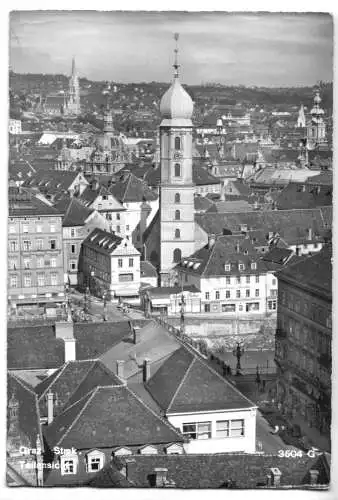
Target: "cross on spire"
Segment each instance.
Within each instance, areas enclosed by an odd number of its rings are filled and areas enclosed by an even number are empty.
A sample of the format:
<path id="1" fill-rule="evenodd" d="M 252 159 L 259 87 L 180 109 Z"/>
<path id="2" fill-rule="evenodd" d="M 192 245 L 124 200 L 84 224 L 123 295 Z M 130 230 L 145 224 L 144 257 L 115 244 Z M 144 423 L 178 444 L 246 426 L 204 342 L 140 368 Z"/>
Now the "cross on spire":
<path id="1" fill-rule="evenodd" d="M 178 78 L 179 74 L 178 70 L 180 66 L 178 63 L 178 51 L 179 51 L 178 47 L 179 33 L 175 33 L 174 36 L 175 41 L 176 43 L 174 51 L 175 55 L 175 59 L 174 64 L 173 66 L 175 70 L 174 74 L 174 78 Z"/>

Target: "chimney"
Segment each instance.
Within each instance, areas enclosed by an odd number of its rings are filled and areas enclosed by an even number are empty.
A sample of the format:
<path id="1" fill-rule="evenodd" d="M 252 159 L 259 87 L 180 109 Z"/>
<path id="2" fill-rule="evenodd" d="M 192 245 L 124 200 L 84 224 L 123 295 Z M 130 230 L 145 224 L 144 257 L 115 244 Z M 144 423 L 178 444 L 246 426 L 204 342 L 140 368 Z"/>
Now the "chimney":
<path id="1" fill-rule="evenodd" d="M 149 359 L 145 359 L 143 363 L 143 383 L 147 383 L 150 378 L 150 361 Z"/>
<path id="2" fill-rule="evenodd" d="M 54 398 L 54 394 L 53 394 L 50 389 L 47 394 L 47 423 L 48 425 L 52 423 L 53 419 L 53 412 Z"/>
<path id="3" fill-rule="evenodd" d="M 140 342 L 140 327 L 136 326 L 134 326 L 133 329 L 133 343 L 136 344 Z"/>
<path id="4" fill-rule="evenodd" d="M 215 235 L 213 234 L 209 234 L 208 237 L 208 248 L 210 249 L 214 246 L 216 239 Z"/>
<path id="5" fill-rule="evenodd" d="M 167 477 L 168 469 L 166 468 L 156 468 L 154 469 L 155 479 L 155 486 L 158 487 L 163 487 L 166 485 L 167 481 Z"/>
<path id="6" fill-rule="evenodd" d="M 72 321 L 57 321 L 55 324 L 55 337 L 60 338 L 64 340 L 65 348 L 64 356 L 65 358 L 65 362 L 72 361 L 76 361 L 76 340 L 74 337 L 74 325 Z"/>
<path id="7" fill-rule="evenodd" d="M 309 471 L 310 477 L 310 484 L 312 485 L 316 485 L 318 481 L 319 471 L 317 470 L 312 469 Z"/>
<path id="8" fill-rule="evenodd" d="M 278 487 L 280 487 L 281 471 L 277 468 L 270 468 L 271 478 L 271 486 Z"/>
<path id="9" fill-rule="evenodd" d="M 225 201 L 225 187 L 223 182 L 221 185 L 220 197 L 220 201 Z"/>
<path id="10" fill-rule="evenodd" d="M 312 241 L 313 237 L 312 230 L 312 228 L 308 228 L 308 238 L 306 238 L 310 241 Z"/>
<path id="11" fill-rule="evenodd" d="M 117 375 L 120 379 L 124 381 L 124 361 L 122 360 L 117 360 L 116 365 L 116 369 Z"/>
<path id="12" fill-rule="evenodd" d="M 65 362 L 71 361 L 75 361 L 76 359 L 76 339 L 74 338 L 64 338 L 65 350 Z"/>

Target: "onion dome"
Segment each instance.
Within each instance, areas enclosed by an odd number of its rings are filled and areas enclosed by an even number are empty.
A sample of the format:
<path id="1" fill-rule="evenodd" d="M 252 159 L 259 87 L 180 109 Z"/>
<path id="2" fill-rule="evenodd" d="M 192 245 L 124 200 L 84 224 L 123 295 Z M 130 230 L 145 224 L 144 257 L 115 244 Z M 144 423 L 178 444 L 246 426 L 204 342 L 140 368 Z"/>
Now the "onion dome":
<path id="1" fill-rule="evenodd" d="M 314 103 L 319 105 L 321 102 L 321 98 L 318 91 L 317 93 L 316 91 L 316 94 L 314 98 Z"/>
<path id="2" fill-rule="evenodd" d="M 178 77 L 175 75 L 174 81 L 171 86 L 166 92 L 163 96 L 160 103 L 160 111 L 162 118 L 171 119 L 191 119 L 193 111 L 193 102 L 190 96 L 184 89 L 179 81 Z"/>

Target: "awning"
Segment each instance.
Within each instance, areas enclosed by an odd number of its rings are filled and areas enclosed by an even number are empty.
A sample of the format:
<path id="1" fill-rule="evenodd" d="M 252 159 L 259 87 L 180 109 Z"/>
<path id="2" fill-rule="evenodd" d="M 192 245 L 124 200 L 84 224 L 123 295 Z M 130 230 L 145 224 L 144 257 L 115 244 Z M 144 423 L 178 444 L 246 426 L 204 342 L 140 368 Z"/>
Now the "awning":
<path id="1" fill-rule="evenodd" d="M 139 293 L 138 290 L 125 290 L 123 291 L 115 291 L 115 296 L 120 297 L 139 297 Z"/>

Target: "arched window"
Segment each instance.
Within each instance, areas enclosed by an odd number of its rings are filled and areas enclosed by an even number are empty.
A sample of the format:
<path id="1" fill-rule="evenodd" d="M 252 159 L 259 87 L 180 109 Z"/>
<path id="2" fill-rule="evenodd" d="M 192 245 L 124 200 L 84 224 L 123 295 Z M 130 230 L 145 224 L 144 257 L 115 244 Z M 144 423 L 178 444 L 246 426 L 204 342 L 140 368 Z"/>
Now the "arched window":
<path id="1" fill-rule="evenodd" d="M 175 213 L 175 220 L 180 220 L 180 210 L 176 210 Z"/>
<path id="2" fill-rule="evenodd" d="M 176 229 L 175 232 L 175 238 L 180 238 L 180 229 Z"/>
<path id="3" fill-rule="evenodd" d="M 181 199 L 181 198 L 179 193 L 176 193 L 175 196 L 175 201 L 176 205 L 178 203 L 180 203 Z"/>
<path id="4" fill-rule="evenodd" d="M 175 167 L 175 177 L 180 177 L 181 175 L 181 168 L 180 164 L 176 163 L 174 169 Z"/>
<path id="5" fill-rule="evenodd" d="M 173 253 L 173 262 L 175 263 L 179 263 L 181 260 L 182 255 L 181 254 L 181 250 L 177 248 L 176 248 Z"/>
<path id="6" fill-rule="evenodd" d="M 181 148 L 181 141 L 180 137 L 175 137 L 175 150 L 180 150 Z"/>

